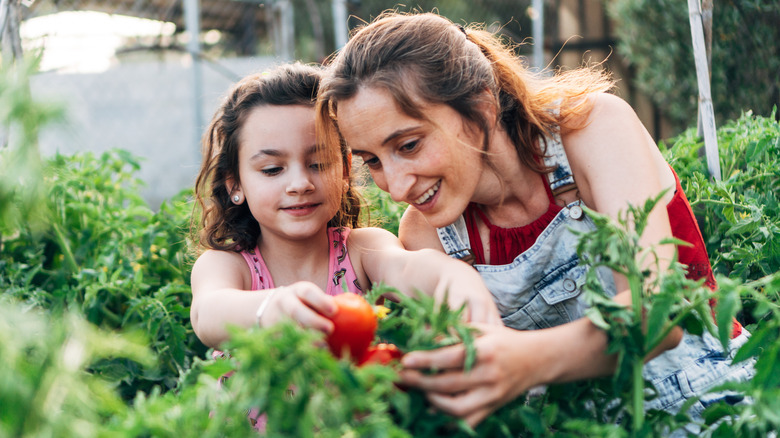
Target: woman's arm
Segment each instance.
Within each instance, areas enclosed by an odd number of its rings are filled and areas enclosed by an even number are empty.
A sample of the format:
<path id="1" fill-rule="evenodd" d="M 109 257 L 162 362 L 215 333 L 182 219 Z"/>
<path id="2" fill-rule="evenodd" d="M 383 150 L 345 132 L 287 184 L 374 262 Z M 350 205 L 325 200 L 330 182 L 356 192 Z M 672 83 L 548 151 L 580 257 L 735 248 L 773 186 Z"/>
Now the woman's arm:
<path id="1" fill-rule="evenodd" d="M 192 291 L 193 295 L 190 315 L 193 329 L 198 337 L 205 345 L 215 348 L 228 339 L 227 325 L 232 325 L 248 328 L 259 323 L 264 326 L 269 326 L 287 317 L 292 318 L 304 327 L 310 327 L 329 333 L 333 328 L 332 322 L 324 316 L 333 316 L 337 308 L 330 297 L 314 284 L 309 282 L 298 282 L 288 286 L 276 288 L 272 295 L 270 290 L 251 291 L 251 274 L 245 261 L 240 254 L 224 251 L 209 250 L 203 253 L 194 264 L 191 276 Z M 270 300 L 262 317 L 262 321 L 257 321 L 256 314 L 257 310 L 266 298 Z"/>
<path id="2" fill-rule="evenodd" d="M 500 317 L 490 294 L 477 271 L 465 263 L 451 258 L 439 251 L 428 249 L 413 251 L 407 251 L 393 234 L 385 230 L 377 228 L 360 228 L 352 231 L 348 243 L 358 254 L 359 264 L 372 282 L 382 281 L 408 295 L 421 291 L 433 296 L 439 301 L 443 300 L 446 293 L 451 308 L 457 308 L 467 302 L 466 317 L 471 321 L 492 324 L 501 324 Z"/>

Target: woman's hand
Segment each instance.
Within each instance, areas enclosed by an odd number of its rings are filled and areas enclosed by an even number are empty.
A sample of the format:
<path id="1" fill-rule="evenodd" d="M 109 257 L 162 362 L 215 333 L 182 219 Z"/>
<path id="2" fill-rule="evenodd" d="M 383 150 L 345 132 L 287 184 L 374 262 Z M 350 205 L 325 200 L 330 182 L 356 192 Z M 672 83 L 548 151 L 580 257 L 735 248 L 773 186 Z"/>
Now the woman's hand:
<path id="1" fill-rule="evenodd" d="M 427 393 L 427 397 L 432 404 L 443 412 L 465 419 L 470 426 L 475 426 L 496 410 L 528 390 L 544 382 L 545 376 L 541 374 L 549 364 L 545 364 L 543 354 L 539 350 L 537 333 L 533 331 L 517 331 L 509 328 L 483 324 L 474 324 L 482 333 L 475 341 L 477 356 L 474 367 L 468 372 L 462 371 L 466 354 L 464 346 L 460 344 L 431 351 L 408 352 L 401 361 L 404 368 L 400 374 L 403 384 L 421 389 Z M 435 374 L 424 374 L 424 370 L 434 370 Z"/>
<path id="2" fill-rule="evenodd" d="M 328 318 L 336 314 L 337 308 L 332 296 L 328 295 L 312 282 L 300 281 L 287 286 L 280 287 L 267 292 L 266 300 L 265 307 L 258 320 L 258 324 L 262 327 L 267 327 L 275 324 L 286 318 L 290 318 L 305 328 L 312 328 L 330 334 L 333 330 L 333 324 Z"/>

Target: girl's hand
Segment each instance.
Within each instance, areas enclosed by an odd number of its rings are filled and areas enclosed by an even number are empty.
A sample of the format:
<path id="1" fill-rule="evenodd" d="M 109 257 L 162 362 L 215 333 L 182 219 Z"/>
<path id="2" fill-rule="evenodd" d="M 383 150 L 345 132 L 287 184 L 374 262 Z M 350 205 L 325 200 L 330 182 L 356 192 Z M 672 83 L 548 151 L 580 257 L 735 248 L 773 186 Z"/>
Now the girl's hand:
<path id="1" fill-rule="evenodd" d="M 337 308 L 332 296 L 328 295 L 312 282 L 300 281 L 287 286 L 280 287 L 268 292 L 266 307 L 257 323 L 262 327 L 267 327 L 277 323 L 286 318 L 291 318 L 304 328 L 312 328 L 330 334 L 333 330 L 333 323 L 327 318 L 333 316 L 336 312 Z"/>
<path id="2" fill-rule="evenodd" d="M 432 404 L 443 412 L 465 419 L 470 426 L 475 426 L 497 409 L 544 381 L 540 373 L 544 368 L 539 361 L 540 353 L 534 345 L 535 333 L 531 331 L 517 331 L 509 328 L 483 324 L 474 324 L 483 334 L 475 340 L 477 357 L 474 367 L 468 372 L 462 371 L 466 354 L 464 346 L 460 344 L 429 351 L 408 352 L 401 361 L 404 368 L 400 374 L 403 384 L 421 389 L 427 393 L 427 397 Z M 435 374 L 424 374 L 423 370 L 435 370 Z"/>
<path id="3" fill-rule="evenodd" d="M 438 304 L 446 297 L 450 309 L 457 309 L 466 304 L 463 316 L 467 322 L 487 324 L 497 326 L 504 326 L 492 295 L 485 285 L 477 271 L 471 268 L 464 269 L 459 266 L 465 266 L 463 262 L 447 259 L 448 263 L 458 266 L 457 270 L 452 268 L 447 275 L 442 276 L 437 284 L 433 295 Z"/>

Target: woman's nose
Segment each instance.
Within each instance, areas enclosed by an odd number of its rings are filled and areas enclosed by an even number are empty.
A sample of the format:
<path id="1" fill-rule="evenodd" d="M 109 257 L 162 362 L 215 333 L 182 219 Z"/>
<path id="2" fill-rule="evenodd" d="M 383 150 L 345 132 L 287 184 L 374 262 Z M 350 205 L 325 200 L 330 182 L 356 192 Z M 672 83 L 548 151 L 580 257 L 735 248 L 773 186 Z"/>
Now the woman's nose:
<path id="1" fill-rule="evenodd" d="M 414 183 L 414 177 L 410 171 L 402 166 L 391 166 L 390 168 L 386 168 L 384 174 L 386 187 L 379 187 L 390 194 L 392 199 L 396 202 L 406 202 Z"/>

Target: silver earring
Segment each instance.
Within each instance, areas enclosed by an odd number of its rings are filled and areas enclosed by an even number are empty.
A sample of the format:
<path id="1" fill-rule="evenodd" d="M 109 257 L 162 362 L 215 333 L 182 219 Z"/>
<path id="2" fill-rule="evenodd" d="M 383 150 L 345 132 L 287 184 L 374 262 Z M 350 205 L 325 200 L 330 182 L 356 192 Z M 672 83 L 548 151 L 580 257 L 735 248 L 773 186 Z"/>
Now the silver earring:
<path id="1" fill-rule="evenodd" d="M 240 199 L 239 195 L 234 195 L 232 199 L 235 203 L 238 203 Z"/>

